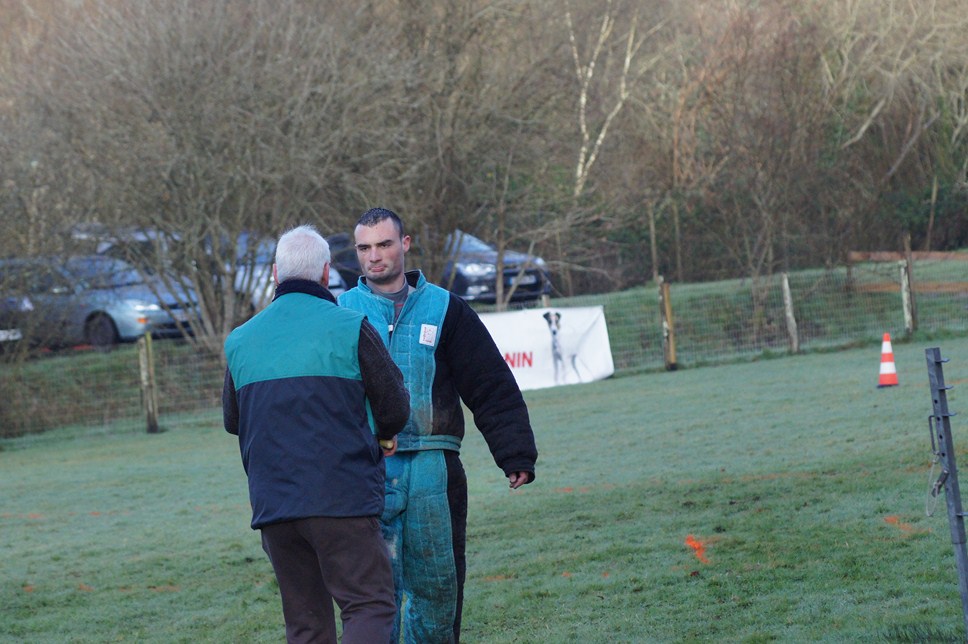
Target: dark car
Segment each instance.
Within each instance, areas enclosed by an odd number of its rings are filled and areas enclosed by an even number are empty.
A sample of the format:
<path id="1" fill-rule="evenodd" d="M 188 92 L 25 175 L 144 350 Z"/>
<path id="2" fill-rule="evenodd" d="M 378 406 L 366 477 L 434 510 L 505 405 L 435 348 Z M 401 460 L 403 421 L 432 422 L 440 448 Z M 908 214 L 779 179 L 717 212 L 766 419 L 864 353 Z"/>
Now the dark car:
<path id="1" fill-rule="evenodd" d="M 492 303 L 496 301 L 498 251 L 491 245 L 468 233 L 458 230 L 446 238 L 447 249 L 457 242 L 455 259 L 446 263 L 440 283 L 465 300 Z M 506 294 L 516 281 L 517 286 L 510 300 L 517 302 L 537 299 L 550 293 L 551 287 L 543 259 L 507 249 L 504 254 L 504 266 L 503 277 Z M 333 267 L 337 269 L 350 287 L 356 286 L 358 276 L 362 273 L 351 235 L 340 233 L 326 238 L 330 244 Z"/>
<path id="2" fill-rule="evenodd" d="M 498 251 L 493 246 L 470 234 L 458 230 L 448 237 L 447 247 L 457 244 L 455 259 L 446 264 L 441 282 L 453 292 L 466 300 L 494 303 L 497 295 L 497 269 Z M 514 284 L 518 285 L 511 296 L 511 301 L 525 301 L 537 299 L 550 293 L 551 287 L 543 258 L 505 249 L 502 277 L 506 296 Z"/>
<path id="3" fill-rule="evenodd" d="M 25 258 L 0 261 L 0 329 L 14 329 L 33 344 L 56 347 L 86 343 L 99 347 L 106 347 L 121 341 L 133 341 L 147 333 L 157 337 L 179 337 L 187 331 L 186 323 L 195 315 L 193 293 L 184 293 L 177 297 L 168 293 L 160 282 L 149 281 L 130 265 L 116 258 L 98 255 L 63 258 Z"/>
<path id="4" fill-rule="evenodd" d="M 331 261 L 331 268 L 338 272 L 347 288 L 355 287 L 359 277 L 362 273 L 352 236 L 346 233 L 338 233 L 325 238 L 330 245 Z"/>

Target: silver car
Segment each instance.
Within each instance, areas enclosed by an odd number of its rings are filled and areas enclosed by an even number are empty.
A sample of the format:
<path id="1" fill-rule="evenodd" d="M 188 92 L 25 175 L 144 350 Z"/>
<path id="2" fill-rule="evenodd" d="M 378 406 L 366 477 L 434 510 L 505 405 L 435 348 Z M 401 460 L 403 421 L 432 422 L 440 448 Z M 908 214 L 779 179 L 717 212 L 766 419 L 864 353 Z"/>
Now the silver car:
<path id="1" fill-rule="evenodd" d="M 0 261 L 0 329 L 16 329 L 23 340 L 32 344 L 52 347 L 88 344 L 101 348 L 125 341 L 133 341 L 149 332 L 156 337 L 178 337 L 187 333 L 189 317 L 195 315 L 194 293 L 171 294 L 160 281 L 151 281 L 123 260 L 106 256 L 81 256 L 68 258 L 25 258 Z"/>
<path id="2" fill-rule="evenodd" d="M 270 303 L 275 293 L 275 286 L 272 275 L 272 266 L 274 262 L 275 242 L 265 239 L 259 240 L 245 231 L 238 237 L 235 276 L 236 292 L 247 294 L 252 306 L 253 313 L 259 311 Z M 347 289 L 347 285 L 337 268 L 332 267 L 329 276 L 328 288 L 333 296 L 338 296 Z"/>

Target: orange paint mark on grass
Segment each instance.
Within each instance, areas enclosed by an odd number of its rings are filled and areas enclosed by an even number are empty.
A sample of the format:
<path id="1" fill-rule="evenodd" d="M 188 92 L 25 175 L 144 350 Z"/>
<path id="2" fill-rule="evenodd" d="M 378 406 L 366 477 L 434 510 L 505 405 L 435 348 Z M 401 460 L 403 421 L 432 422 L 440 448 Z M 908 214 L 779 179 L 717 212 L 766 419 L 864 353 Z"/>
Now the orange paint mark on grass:
<path id="1" fill-rule="evenodd" d="M 606 571 L 602 575 L 603 578 L 608 578 L 610 574 L 610 573 Z"/>
<path id="2" fill-rule="evenodd" d="M 910 536 L 922 534 L 930 534 L 931 532 L 930 528 L 919 528 L 909 523 L 901 521 L 897 515 L 889 515 L 884 517 L 885 523 L 897 527 L 905 538 Z"/>
<path id="3" fill-rule="evenodd" d="M 555 491 L 561 493 L 570 493 L 574 492 L 574 488 L 572 487 L 558 487 L 560 488 L 555 488 Z"/>
<path id="4" fill-rule="evenodd" d="M 29 519 L 42 519 L 43 517 L 44 516 L 38 513 L 31 513 L 27 515 L 28 520 Z"/>
<path id="5" fill-rule="evenodd" d="M 85 592 L 90 592 L 94 591 L 94 588 L 86 584 L 82 583 L 80 583 L 77 588 L 79 590 Z"/>
<path id="6" fill-rule="evenodd" d="M 177 592 L 181 590 L 178 586 L 170 585 L 163 585 L 161 586 L 148 586 L 149 590 L 156 592 Z"/>
<path id="7" fill-rule="evenodd" d="M 489 582 L 504 581 L 512 579 L 512 577 L 507 575 L 496 575 L 492 576 L 486 576 L 485 581 Z"/>
<path id="8" fill-rule="evenodd" d="M 34 592 L 35 588 L 33 585 L 24 585 L 23 587 L 23 591 L 27 593 L 31 593 Z"/>
<path id="9" fill-rule="evenodd" d="M 710 562 L 705 555 L 706 544 L 702 541 L 698 540 L 691 534 L 686 536 L 685 544 L 693 549 L 696 557 L 702 562 L 707 564 Z"/>
<path id="10" fill-rule="evenodd" d="M 903 532 L 908 533 L 912 532 L 914 528 L 910 523 L 901 522 L 899 517 L 895 515 L 890 515 L 885 517 L 884 516 L 884 521 L 889 524 L 895 526 Z"/>
<path id="11" fill-rule="evenodd" d="M 567 571 L 566 571 L 562 573 L 562 577 L 566 578 L 570 578 L 571 577 L 571 573 Z"/>

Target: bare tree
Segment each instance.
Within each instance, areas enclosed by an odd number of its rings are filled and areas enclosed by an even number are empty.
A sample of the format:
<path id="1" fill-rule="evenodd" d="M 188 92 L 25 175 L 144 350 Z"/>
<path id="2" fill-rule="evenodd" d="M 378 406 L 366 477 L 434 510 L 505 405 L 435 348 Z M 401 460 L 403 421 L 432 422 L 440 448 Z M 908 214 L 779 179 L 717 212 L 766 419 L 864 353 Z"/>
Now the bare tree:
<path id="1" fill-rule="evenodd" d="M 569 48 L 577 84 L 576 114 L 578 135 L 577 157 L 571 195 L 572 201 L 555 236 L 558 257 L 564 256 L 563 231 L 573 229 L 582 220 L 580 202 L 585 192 L 592 170 L 600 158 L 613 123 L 628 103 L 635 85 L 661 56 L 652 52 L 646 57 L 640 56 L 643 43 L 662 27 L 659 22 L 640 32 L 640 18 L 636 8 L 615 7 L 612 0 L 606 0 L 604 7 L 576 20 L 571 4 L 566 2 L 563 16 L 567 31 Z M 567 294 L 574 292 L 571 267 L 566 264 L 562 267 L 563 287 Z M 585 25 L 592 25 L 587 33 L 578 33 Z M 620 25 L 621 32 L 616 34 L 616 25 Z"/>
<path id="2" fill-rule="evenodd" d="M 49 71 L 38 58 L 46 43 L 65 28 L 54 16 L 70 21 L 77 10 L 72 7 L 62 7 L 56 2 L 28 2 L 21 0 L 4 3 L 0 23 L 0 124 L 0 209 L 3 225 L 0 241 L 0 255 L 55 253 L 61 249 L 61 235 L 66 223 L 87 216 L 86 204 L 95 189 L 83 168 L 73 167 L 69 162 L 68 146 L 49 127 L 50 115 L 19 90 L 22 80 L 45 75 Z"/>
<path id="3" fill-rule="evenodd" d="M 895 1 L 840 3 L 828 7 L 828 46 L 822 67 L 828 99 L 841 120 L 840 156 L 850 171 L 855 243 L 900 246 L 902 237 L 914 226 L 921 227 L 927 244 L 935 223 L 939 189 L 931 187 L 940 182 L 953 218 L 963 219 L 965 181 L 968 153 L 965 137 L 966 44 L 963 35 L 968 24 L 963 4 L 949 0 L 932 0 L 916 3 Z"/>
<path id="4" fill-rule="evenodd" d="M 197 342 L 218 353 L 222 338 L 249 307 L 249 289 L 240 286 L 238 273 L 268 275 L 243 266 L 254 257 L 239 246 L 244 233 L 257 239 L 274 239 L 284 228 L 309 220 L 326 233 L 342 228 L 349 195 L 366 184 L 348 171 L 347 156 L 361 150 L 358 165 L 387 133 L 378 127 L 381 105 L 375 99 L 383 85 L 395 82 L 395 70 L 357 55 L 357 37 L 380 37 L 337 2 L 330 14 L 298 1 L 237 3 L 174 0 L 154 3 L 92 3 L 73 29 L 45 52 L 51 70 L 24 89 L 50 115 L 49 128 L 68 142 L 75 162 L 88 171 L 98 184 L 97 218 L 117 232 L 128 227 L 150 230 L 166 241 L 165 265 L 150 267 L 180 293 L 189 287 L 197 296 L 201 319 L 191 325 Z"/>
<path id="5" fill-rule="evenodd" d="M 966 230 L 968 42 L 963 36 L 968 19 L 958 0 L 850 0 L 797 2 L 618 0 L 563 4 L 556 0 L 365 0 L 361 2 L 162 0 L 157 2 L 9 0 L 0 5 L 0 147 L 0 204 L 4 217 L 3 253 L 58 248 L 74 223 L 97 220 L 118 234 L 135 226 L 162 239 L 166 264 L 152 270 L 181 276 L 202 302 L 197 342 L 216 351 L 222 335 L 249 310 L 258 260 L 242 234 L 270 241 L 288 226 L 310 220 L 324 232 L 348 232 L 359 211 L 381 204 L 403 213 L 422 253 L 415 258 L 433 280 L 443 280 L 447 237 L 459 228 L 494 242 L 502 254 L 511 249 L 544 255 L 567 293 L 591 287 L 601 274 L 622 287 L 663 266 L 680 279 L 769 274 L 778 267 L 836 263 L 848 245 L 896 243 L 900 232 L 913 232 L 917 244 L 956 245 Z M 513 281 L 499 299 L 513 297 Z"/>
<path id="6" fill-rule="evenodd" d="M 387 47 L 409 73 L 395 90 L 391 109 L 397 122 L 405 123 L 407 135 L 387 151 L 388 166 L 399 170 L 383 174 L 380 193 L 370 196 L 403 213 L 415 238 L 414 263 L 420 266 L 431 280 L 447 285 L 446 265 L 454 260 L 457 230 L 481 236 L 498 246 L 498 275 L 503 273 L 504 248 L 527 248 L 542 238 L 531 234 L 535 212 L 544 211 L 554 189 L 539 189 L 553 141 L 546 116 L 554 109 L 556 95 L 546 80 L 555 53 L 546 49 L 550 3 L 538 1 L 524 3 L 499 0 L 403 2 L 382 7 L 382 18 L 401 27 Z M 498 306 L 504 306 L 512 292 L 498 294 Z"/>

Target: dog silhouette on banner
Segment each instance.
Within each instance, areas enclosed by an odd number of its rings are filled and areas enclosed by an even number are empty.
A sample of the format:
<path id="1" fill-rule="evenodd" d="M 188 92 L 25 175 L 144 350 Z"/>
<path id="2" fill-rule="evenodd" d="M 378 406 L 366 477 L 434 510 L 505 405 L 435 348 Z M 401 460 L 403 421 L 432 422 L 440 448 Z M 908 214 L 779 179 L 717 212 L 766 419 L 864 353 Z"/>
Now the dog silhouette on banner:
<path id="1" fill-rule="evenodd" d="M 557 311 L 549 311 L 542 314 L 548 326 L 552 342 L 552 354 L 554 370 L 554 379 L 556 384 L 566 384 L 568 367 L 573 371 L 579 383 L 583 382 L 577 367 L 577 352 L 565 352 L 561 339 L 561 313 Z"/>

